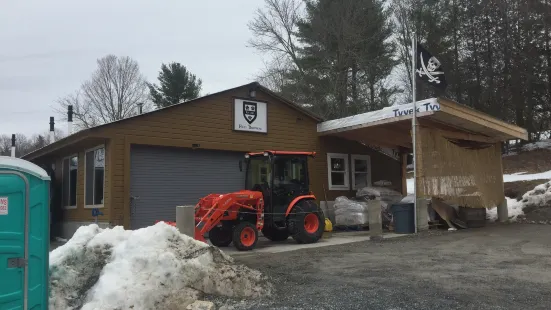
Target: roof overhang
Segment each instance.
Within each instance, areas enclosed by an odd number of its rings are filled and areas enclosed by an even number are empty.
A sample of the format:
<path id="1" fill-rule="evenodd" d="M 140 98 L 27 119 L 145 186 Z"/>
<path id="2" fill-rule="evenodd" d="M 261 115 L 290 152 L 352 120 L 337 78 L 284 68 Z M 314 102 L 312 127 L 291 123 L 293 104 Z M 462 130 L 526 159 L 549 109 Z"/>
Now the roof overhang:
<path id="1" fill-rule="evenodd" d="M 525 129 L 502 121 L 483 113 L 443 98 L 432 98 L 416 102 L 417 114 L 420 126 L 432 127 L 445 130 L 451 138 L 489 143 L 493 143 L 515 139 L 527 140 L 528 135 Z M 317 128 L 319 135 L 332 135 L 369 144 L 397 148 L 402 147 L 412 149 L 411 132 L 411 122 L 413 111 L 413 103 L 388 107 L 383 109 L 320 123 Z"/>

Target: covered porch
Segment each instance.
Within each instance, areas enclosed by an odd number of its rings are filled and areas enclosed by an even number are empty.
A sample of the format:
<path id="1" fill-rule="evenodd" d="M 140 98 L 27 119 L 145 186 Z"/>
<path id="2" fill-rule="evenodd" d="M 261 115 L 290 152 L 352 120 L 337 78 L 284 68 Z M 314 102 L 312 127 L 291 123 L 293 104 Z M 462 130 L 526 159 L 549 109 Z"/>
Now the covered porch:
<path id="1" fill-rule="evenodd" d="M 427 211 L 427 201 L 436 199 L 468 208 L 489 208 L 497 206 L 500 222 L 508 219 L 506 201 L 503 189 L 503 177 L 501 161 L 501 143 L 508 140 L 519 139 L 527 140 L 527 131 L 460 104 L 444 98 L 432 98 L 416 102 L 417 115 L 416 138 L 417 174 L 415 182 L 417 190 L 417 228 L 421 230 L 428 228 Z M 401 185 L 406 188 L 406 157 L 413 152 L 412 127 L 413 103 L 388 107 L 384 109 L 320 123 L 317 129 L 319 136 L 334 136 L 350 140 L 354 140 L 366 145 L 383 148 L 402 157 L 403 180 Z"/>

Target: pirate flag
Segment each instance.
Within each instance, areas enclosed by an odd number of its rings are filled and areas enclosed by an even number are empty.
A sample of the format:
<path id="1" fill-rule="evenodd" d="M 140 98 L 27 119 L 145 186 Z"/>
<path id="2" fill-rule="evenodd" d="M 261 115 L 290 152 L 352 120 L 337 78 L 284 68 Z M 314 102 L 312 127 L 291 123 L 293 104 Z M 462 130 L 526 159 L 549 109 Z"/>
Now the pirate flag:
<path id="1" fill-rule="evenodd" d="M 417 44 L 416 71 L 417 76 L 422 80 L 431 85 L 444 91 L 447 86 L 447 83 L 443 68 L 439 60 L 428 52 L 421 44 Z"/>

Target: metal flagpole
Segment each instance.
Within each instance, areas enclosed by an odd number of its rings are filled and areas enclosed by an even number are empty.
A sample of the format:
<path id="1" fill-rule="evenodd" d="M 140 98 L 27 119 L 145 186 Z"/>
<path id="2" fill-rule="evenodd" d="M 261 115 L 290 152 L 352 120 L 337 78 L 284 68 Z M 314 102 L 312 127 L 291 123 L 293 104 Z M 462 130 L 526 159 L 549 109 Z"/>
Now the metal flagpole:
<path id="1" fill-rule="evenodd" d="M 416 101 L 416 78 L 415 74 L 416 66 L 416 59 L 417 55 L 416 46 L 416 40 L 415 31 L 412 34 L 412 98 L 413 106 L 412 129 L 413 158 L 413 170 L 414 178 L 413 182 L 414 186 L 414 223 L 415 233 L 417 233 L 417 188 L 416 184 L 417 170 L 416 147 L 416 128 L 417 124 Z"/>

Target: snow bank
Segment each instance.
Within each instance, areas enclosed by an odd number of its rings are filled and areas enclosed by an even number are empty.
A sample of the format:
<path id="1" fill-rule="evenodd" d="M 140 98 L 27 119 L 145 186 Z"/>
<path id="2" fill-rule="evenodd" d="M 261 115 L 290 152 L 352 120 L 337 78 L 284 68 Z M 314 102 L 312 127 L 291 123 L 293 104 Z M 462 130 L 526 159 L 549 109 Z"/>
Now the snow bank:
<path id="1" fill-rule="evenodd" d="M 527 144 L 522 147 L 522 150 L 526 152 L 529 151 L 531 151 L 539 149 L 551 149 L 551 140 L 544 140 L 536 142 Z"/>
<path id="2" fill-rule="evenodd" d="M 257 297 L 271 294 L 272 287 L 261 273 L 243 266 L 234 264 L 233 259 L 216 248 L 179 233 L 175 227 L 161 222 L 149 227 L 132 231 L 117 227 L 110 229 L 101 229 L 95 224 L 79 228 L 73 237 L 66 244 L 50 252 L 50 309 L 81 309 L 85 310 L 100 309 L 162 309 L 183 308 L 200 298 L 203 293 L 234 297 Z"/>
<path id="3" fill-rule="evenodd" d="M 512 182 L 521 181 L 536 180 L 547 179 L 551 179 L 551 171 L 547 171 L 541 173 L 527 174 L 524 172 L 515 173 L 511 174 L 506 174 L 503 176 L 504 182 Z"/>
<path id="4" fill-rule="evenodd" d="M 524 208 L 523 204 L 515 199 L 513 199 L 506 197 L 508 209 L 508 215 L 510 220 L 515 221 L 519 215 L 523 215 L 524 214 L 523 209 Z M 496 221 L 498 218 L 497 209 L 498 208 L 494 207 L 486 210 L 486 219 L 492 222 Z"/>
<path id="5" fill-rule="evenodd" d="M 521 200 L 519 202 L 515 199 L 507 198 L 508 207 L 509 215 L 509 219 L 516 220 L 519 215 L 524 215 L 524 208 L 533 208 L 542 207 L 551 204 L 551 181 L 546 183 L 536 186 L 533 190 L 529 191 L 523 195 Z M 495 221 L 497 218 L 497 208 L 487 209 L 487 218 L 492 221 Z"/>

